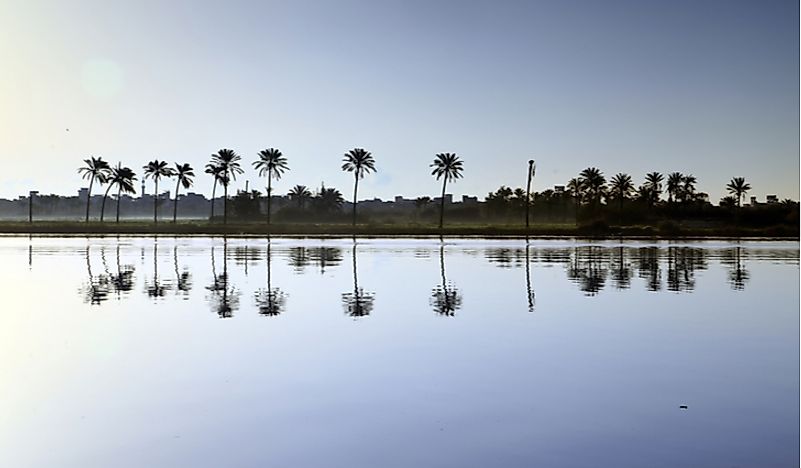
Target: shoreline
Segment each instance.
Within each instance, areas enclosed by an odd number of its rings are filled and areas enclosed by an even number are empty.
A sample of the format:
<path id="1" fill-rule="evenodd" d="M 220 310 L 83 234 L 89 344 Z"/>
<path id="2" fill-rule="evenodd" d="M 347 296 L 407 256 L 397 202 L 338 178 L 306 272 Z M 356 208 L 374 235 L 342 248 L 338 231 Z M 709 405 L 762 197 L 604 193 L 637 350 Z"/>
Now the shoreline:
<path id="1" fill-rule="evenodd" d="M 261 223 L 231 223 L 226 225 L 215 223 L 185 221 L 174 224 L 170 222 L 155 224 L 147 222 L 106 222 L 36 221 L 32 223 L 24 222 L 0 222 L 0 235 L 85 236 L 151 236 L 156 235 L 179 236 L 204 236 L 257 237 L 274 236 L 292 238 L 343 238 L 356 236 L 366 238 L 432 238 L 445 237 L 515 239 L 535 238 L 628 239 L 682 240 L 705 239 L 741 239 L 799 241 L 798 227 L 778 226 L 763 228 L 751 228 L 734 226 L 688 227 L 673 225 L 667 230 L 652 226 L 615 226 L 607 227 L 564 225 L 534 225 L 527 229 L 521 226 L 505 225 L 446 225 L 441 231 L 437 226 L 425 225 L 395 225 L 391 224 L 357 225 L 355 229 L 350 225 L 334 224 L 275 224 L 269 227 Z"/>

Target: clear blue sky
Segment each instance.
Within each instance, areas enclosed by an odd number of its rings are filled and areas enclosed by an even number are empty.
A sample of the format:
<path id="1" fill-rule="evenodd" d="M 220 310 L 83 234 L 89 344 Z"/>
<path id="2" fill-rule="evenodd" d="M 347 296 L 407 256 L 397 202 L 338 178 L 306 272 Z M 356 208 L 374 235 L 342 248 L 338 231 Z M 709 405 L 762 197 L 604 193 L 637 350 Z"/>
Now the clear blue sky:
<path id="1" fill-rule="evenodd" d="M 249 164 L 261 148 L 278 147 L 287 155 L 292 171 L 275 185 L 280 194 L 295 184 L 336 186 L 349 198 L 353 179 L 339 170 L 344 151 L 361 146 L 374 153 L 380 173 L 369 176 L 360 189 L 360 198 L 433 195 L 439 190 L 427 167 L 436 152 L 457 152 L 465 162 L 465 176 L 449 192 L 483 195 L 501 185 L 524 186 L 526 160 L 537 159 L 536 190 L 564 183 L 587 166 L 597 166 L 610 178 L 615 172 L 629 172 L 639 184 L 647 171 L 693 173 L 716 203 L 731 176 L 745 176 L 754 188 L 752 195 L 799 198 L 799 6 L 797 1 L 452 1 L 134 2 L 5 0 L 0 6 L 0 157 L 6 170 L 0 173 L 0 196 L 13 197 L 30 189 L 71 195 L 82 184 L 75 170 L 90 153 L 137 168 L 154 158 L 191 163 L 199 170 L 195 191 L 210 192 L 212 180 L 201 171 L 210 154 L 225 146 L 237 150 Z M 264 185 L 248 167 L 251 188 Z"/>

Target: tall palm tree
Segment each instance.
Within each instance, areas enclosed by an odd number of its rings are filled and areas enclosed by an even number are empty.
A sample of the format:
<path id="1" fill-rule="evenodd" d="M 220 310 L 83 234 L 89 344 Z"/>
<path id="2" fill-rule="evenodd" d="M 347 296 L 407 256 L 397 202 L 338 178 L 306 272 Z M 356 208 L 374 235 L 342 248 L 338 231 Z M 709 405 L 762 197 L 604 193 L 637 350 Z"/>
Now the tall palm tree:
<path id="1" fill-rule="evenodd" d="M 659 199 L 663 189 L 662 184 L 664 177 L 660 172 L 652 172 L 647 174 L 646 174 L 644 187 L 646 187 L 648 191 L 647 199 L 649 206 L 653 206 Z"/>
<path id="2" fill-rule="evenodd" d="M 89 222 L 89 213 L 92 187 L 95 180 L 102 184 L 105 182 L 111 170 L 109 164 L 100 157 L 96 158 L 90 155 L 90 158 L 84 160 L 85 166 L 78 168 L 78 173 L 82 175 L 82 179 L 89 179 L 90 182 L 87 194 L 86 216 L 85 221 Z"/>
<path id="3" fill-rule="evenodd" d="M 580 178 L 584 183 L 586 189 L 586 193 L 591 203 L 598 205 L 604 195 L 606 180 L 602 172 L 598 169 L 594 167 L 584 169 L 580 174 Z"/>
<path id="4" fill-rule="evenodd" d="M 258 153 L 259 159 L 253 163 L 254 168 L 257 169 L 260 177 L 267 176 L 267 222 L 269 227 L 271 221 L 271 202 L 272 196 L 271 181 L 274 177 L 278 181 L 284 172 L 289 170 L 286 159 L 278 149 L 272 148 L 263 150 Z"/>
<path id="5" fill-rule="evenodd" d="M 435 155 L 435 158 L 430 166 L 434 168 L 431 174 L 436 177 L 436 180 L 443 179 L 441 198 L 441 208 L 440 213 L 439 228 L 443 229 L 445 195 L 447 182 L 451 180 L 455 180 L 462 177 L 463 167 L 463 163 L 455 153 L 440 153 Z"/>
<path id="6" fill-rule="evenodd" d="M 371 153 L 361 148 L 355 148 L 345 153 L 343 160 L 342 170 L 348 172 L 353 172 L 355 181 L 354 183 L 353 216 L 352 223 L 355 228 L 356 216 L 357 194 L 359 179 L 363 178 L 366 173 L 375 172 L 375 161 Z"/>
<path id="7" fill-rule="evenodd" d="M 583 201 L 585 196 L 585 186 L 584 182 L 582 178 L 573 178 L 568 181 L 566 188 L 569 193 L 570 193 L 574 200 L 575 209 L 576 223 L 578 223 L 579 208 Z"/>
<path id="8" fill-rule="evenodd" d="M 737 206 L 741 208 L 742 199 L 747 192 L 751 190 L 751 186 L 747 183 L 743 177 L 735 177 L 727 184 L 726 188 L 728 192 L 736 197 L 737 201 Z"/>
<path id="9" fill-rule="evenodd" d="M 172 177 L 174 173 L 173 169 L 169 167 L 167 161 L 160 161 L 156 159 L 150 162 L 145 166 L 143 166 L 145 179 L 149 178 L 153 179 L 155 184 L 154 199 L 154 223 L 157 223 L 158 207 L 158 200 L 159 196 L 158 187 L 159 180 L 163 177 Z"/>
<path id="10" fill-rule="evenodd" d="M 175 163 L 176 168 L 175 168 L 174 172 L 177 179 L 174 202 L 174 208 L 173 223 L 176 223 L 177 219 L 177 209 L 179 189 L 182 185 L 186 190 L 193 185 L 193 177 L 195 177 L 193 168 L 187 163 L 181 164 Z"/>
<path id="11" fill-rule="evenodd" d="M 682 177 L 681 182 L 681 188 L 679 193 L 681 197 L 681 201 L 684 202 L 693 201 L 695 194 L 695 185 L 697 182 L 697 178 L 691 174 Z"/>
<path id="12" fill-rule="evenodd" d="M 214 178 L 212 195 L 211 198 L 211 213 L 210 218 L 213 222 L 214 214 L 214 207 L 216 192 L 216 187 L 222 175 L 223 168 L 216 164 L 212 163 L 208 163 L 205 167 L 205 173 L 210 175 Z"/>
<path id="13" fill-rule="evenodd" d="M 610 180 L 610 192 L 618 199 L 620 216 L 622 221 L 623 201 L 628 198 L 634 191 L 634 186 L 630 175 L 623 173 L 618 173 Z"/>
<path id="14" fill-rule="evenodd" d="M 220 166 L 221 170 L 219 181 L 224 186 L 224 224 L 227 224 L 227 202 L 228 198 L 227 194 L 229 185 L 231 181 L 236 179 L 236 175 L 244 172 L 241 167 L 241 157 L 234 151 L 230 149 L 221 149 L 212 156 L 211 164 Z"/>
<path id="15" fill-rule="evenodd" d="M 118 190 L 117 194 L 116 211 L 116 222 L 119 223 L 119 211 L 120 199 L 122 192 L 129 193 L 135 193 L 135 189 L 134 182 L 136 178 L 134 171 L 127 167 L 122 167 L 120 162 L 116 167 L 112 168 L 110 174 L 107 178 L 108 186 L 103 198 L 100 221 L 103 222 L 104 216 L 104 209 L 109 190 L 116 186 Z"/>
<path id="16" fill-rule="evenodd" d="M 683 173 L 678 172 L 674 172 L 669 174 L 667 179 L 666 186 L 666 190 L 668 194 L 668 202 L 672 204 L 673 202 L 678 200 L 680 192 L 682 188 L 682 181 L 684 177 Z"/>
<path id="17" fill-rule="evenodd" d="M 288 192 L 289 198 L 297 203 L 299 208 L 302 209 L 304 208 L 306 203 L 312 198 L 312 194 L 306 186 L 301 185 L 297 185 Z"/>
<path id="18" fill-rule="evenodd" d="M 529 216 L 531 201 L 531 181 L 535 174 L 536 169 L 535 160 L 529 160 L 528 163 L 527 180 L 526 195 L 525 202 L 525 206 L 526 228 L 529 229 Z"/>

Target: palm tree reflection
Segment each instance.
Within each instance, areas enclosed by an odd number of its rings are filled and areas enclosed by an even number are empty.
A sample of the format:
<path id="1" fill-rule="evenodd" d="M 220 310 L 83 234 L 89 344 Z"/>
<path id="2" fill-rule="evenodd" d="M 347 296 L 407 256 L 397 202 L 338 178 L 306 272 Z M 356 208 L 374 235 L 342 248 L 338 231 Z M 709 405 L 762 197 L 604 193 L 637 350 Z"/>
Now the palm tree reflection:
<path id="1" fill-rule="evenodd" d="M 268 316 L 276 316 L 282 313 L 285 307 L 286 295 L 278 288 L 273 288 L 271 284 L 271 243 L 268 238 L 267 251 L 267 287 L 259 289 L 255 295 L 255 301 L 261 315 Z"/>
<path id="2" fill-rule="evenodd" d="M 107 275 L 101 274 L 95 278 L 92 271 L 91 264 L 90 246 L 88 243 L 85 250 L 85 255 L 88 277 L 88 282 L 82 289 L 85 302 L 94 305 L 98 305 L 108 299 L 109 291 L 109 279 Z"/>
<path id="3" fill-rule="evenodd" d="M 440 244 L 440 261 L 441 284 L 433 289 L 430 303 L 436 313 L 442 316 L 454 316 L 456 311 L 462 306 L 462 295 L 456 287 L 446 279 L 444 256 L 444 244 Z"/>
<path id="4" fill-rule="evenodd" d="M 574 248 L 573 256 L 568 265 L 567 272 L 568 278 L 579 285 L 579 287 L 586 295 L 593 296 L 597 294 L 604 288 L 608 271 L 603 260 L 603 250 L 598 246 L 587 246 Z"/>
<path id="5" fill-rule="evenodd" d="M 528 243 L 528 238 L 526 239 L 525 256 L 526 287 L 527 292 L 528 312 L 534 312 L 535 304 L 535 295 L 533 291 L 531 286 L 530 263 L 530 247 Z"/>
<path id="6" fill-rule="evenodd" d="M 659 267 L 659 247 L 645 247 L 638 250 L 638 263 L 639 277 L 645 279 L 647 283 L 647 288 L 649 291 L 656 292 L 662 289 L 661 276 L 661 271 Z"/>
<path id="7" fill-rule="evenodd" d="M 745 256 L 740 246 L 730 249 L 725 249 L 722 253 L 721 263 L 728 267 L 728 281 L 732 289 L 737 291 L 744 290 L 746 284 L 750 278 L 750 274 L 743 260 Z"/>
<path id="8" fill-rule="evenodd" d="M 161 298 L 165 296 L 167 291 L 170 289 L 169 285 L 162 284 L 158 274 L 158 237 L 154 238 L 153 259 L 153 276 L 151 280 L 145 282 L 145 289 L 149 297 L 154 298 Z"/>
<path id="9" fill-rule="evenodd" d="M 314 247 L 312 248 L 300 247 L 289 248 L 289 263 L 295 272 L 301 274 L 305 272 L 305 268 L 312 264 L 320 268 L 320 274 L 324 275 L 327 267 L 338 266 L 342 260 L 342 250 L 338 248 L 328 247 Z"/>
<path id="10" fill-rule="evenodd" d="M 679 247 L 673 246 L 668 248 L 667 257 L 667 264 L 668 268 L 666 281 L 668 290 L 677 292 L 684 291 L 693 291 L 695 288 L 695 270 L 703 270 L 707 268 L 706 255 L 703 249 L 688 247 Z"/>
<path id="11" fill-rule="evenodd" d="M 351 317 L 363 317 L 369 315 L 373 309 L 375 297 L 374 293 L 370 292 L 365 292 L 358 284 L 357 253 L 357 246 L 355 238 L 352 250 L 353 280 L 353 292 L 342 293 L 342 298 L 345 314 Z"/>
<path id="12" fill-rule="evenodd" d="M 239 293 L 234 286 L 229 284 L 229 278 L 227 268 L 227 259 L 228 255 L 227 248 L 227 238 L 223 237 L 223 272 L 218 276 L 216 272 L 215 255 L 215 249 L 212 245 L 211 254 L 211 259 L 213 278 L 213 283 L 205 288 L 211 293 L 209 299 L 213 310 L 217 313 L 220 318 L 232 318 L 234 311 L 238 308 L 239 302 Z"/>
<path id="13" fill-rule="evenodd" d="M 130 293 L 134 288 L 134 265 L 128 265 L 122 266 L 120 259 L 120 246 L 119 239 L 116 248 L 116 273 L 110 275 L 110 281 L 113 288 L 119 299 L 121 293 Z"/>
<path id="14" fill-rule="evenodd" d="M 178 247 L 176 243 L 173 250 L 173 255 L 174 271 L 176 279 L 176 293 L 182 295 L 185 299 L 189 299 L 189 293 L 192 288 L 192 281 L 191 274 L 185 267 L 182 272 L 179 270 L 178 259 Z"/>
<path id="15" fill-rule="evenodd" d="M 624 247 L 621 245 L 616 248 L 616 254 L 610 265 L 611 276 L 617 289 L 628 289 L 631 283 L 631 279 L 633 275 L 630 262 L 624 253 Z"/>

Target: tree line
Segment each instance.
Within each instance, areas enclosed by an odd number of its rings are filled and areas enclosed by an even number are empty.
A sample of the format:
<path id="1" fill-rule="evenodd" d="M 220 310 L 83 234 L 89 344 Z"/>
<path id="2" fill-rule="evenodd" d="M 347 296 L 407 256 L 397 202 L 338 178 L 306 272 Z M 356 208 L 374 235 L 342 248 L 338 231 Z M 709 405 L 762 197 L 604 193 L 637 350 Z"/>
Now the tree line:
<path id="1" fill-rule="evenodd" d="M 526 189 L 501 186 L 497 191 L 489 193 L 485 199 L 490 214 L 510 212 L 525 212 L 525 223 L 529 226 L 529 212 L 532 206 L 561 206 L 572 204 L 577 224 L 581 218 L 590 219 L 602 215 L 608 218 L 611 210 L 616 209 L 619 221 L 623 222 L 625 207 L 638 205 L 651 209 L 663 205 L 673 210 L 710 203 L 707 194 L 697 190 L 698 179 L 691 174 L 651 172 L 645 175 L 643 182 L 637 187 L 629 174 L 617 173 L 608 180 L 602 171 L 595 167 L 587 167 L 576 177 L 570 179 L 561 191 L 549 189 L 534 193 L 530 189 L 536 168 L 532 159 L 528 163 Z M 104 221 L 105 203 L 110 191 L 116 190 L 117 200 L 116 219 L 119 223 L 119 202 L 121 194 L 135 194 L 136 171 L 119 163 L 113 167 L 102 158 L 91 156 L 78 171 L 89 183 L 87 195 L 85 221 L 89 222 L 91 193 L 95 183 L 106 187 L 101 206 L 100 222 Z M 223 205 L 222 222 L 226 225 L 228 217 L 229 188 L 239 175 L 244 173 L 242 157 L 232 149 L 221 149 L 212 155 L 204 170 L 213 180 L 210 207 L 210 219 L 215 219 L 214 206 L 218 185 L 223 188 Z M 175 178 L 175 195 L 173 203 L 173 222 L 177 221 L 179 191 L 193 186 L 195 175 L 194 169 L 189 163 L 175 163 L 173 167 L 164 161 L 156 159 L 142 167 L 144 180 L 152 180 L 154 187 L 153 223 L 158 223 L 158 189 L 160 180 Z M 258 152 L 252 165 L 258 176 L 266 179 L 266 221 L 269 226 L 273 218 L 272 205 L 273 181 L 278 182 L 285 173 L 290 170 L 287 158 L 277 148 L 270 148 Z M 288 191 L 287 196 L 301 211 L 311 202 L 320 213 L 338 211 L 345 200 L 339 190 L 322 186 L 316 196 L 304 185 L 297 185 Z M 355 227 L 357 220 L 357 200 L 360 181 L 367 175 L 377 171 L 375 157 L 363 148 L 353 148 L 343 155 L 341 170 L 354 176 L 352 216 L 351 222 Z M 430 165 L 431 175 L 442 182 L 439 212 L 439 227 L 443 227 L 447 184 L 463 177 L 463 161 L 454 153 L 438 153 Z M 744 197 L 752 189 L 744 177 L 733 177 L 725 188 L 730 195 L 720 200 L 720 207 L 741 208 Z M 244 213 L 258 216 L 262 214 L 258 201 L 262 194 L 256 190 L 249 192 L 241 192 L 234 200 Z M 419 197 L 414 204 L 419 209 L 426 207 L 432 200 L 428 197 Z M 249 200 L 257 203 L 246 206 Z M 788 199 L 783 203 L 794 203 Z"/>

